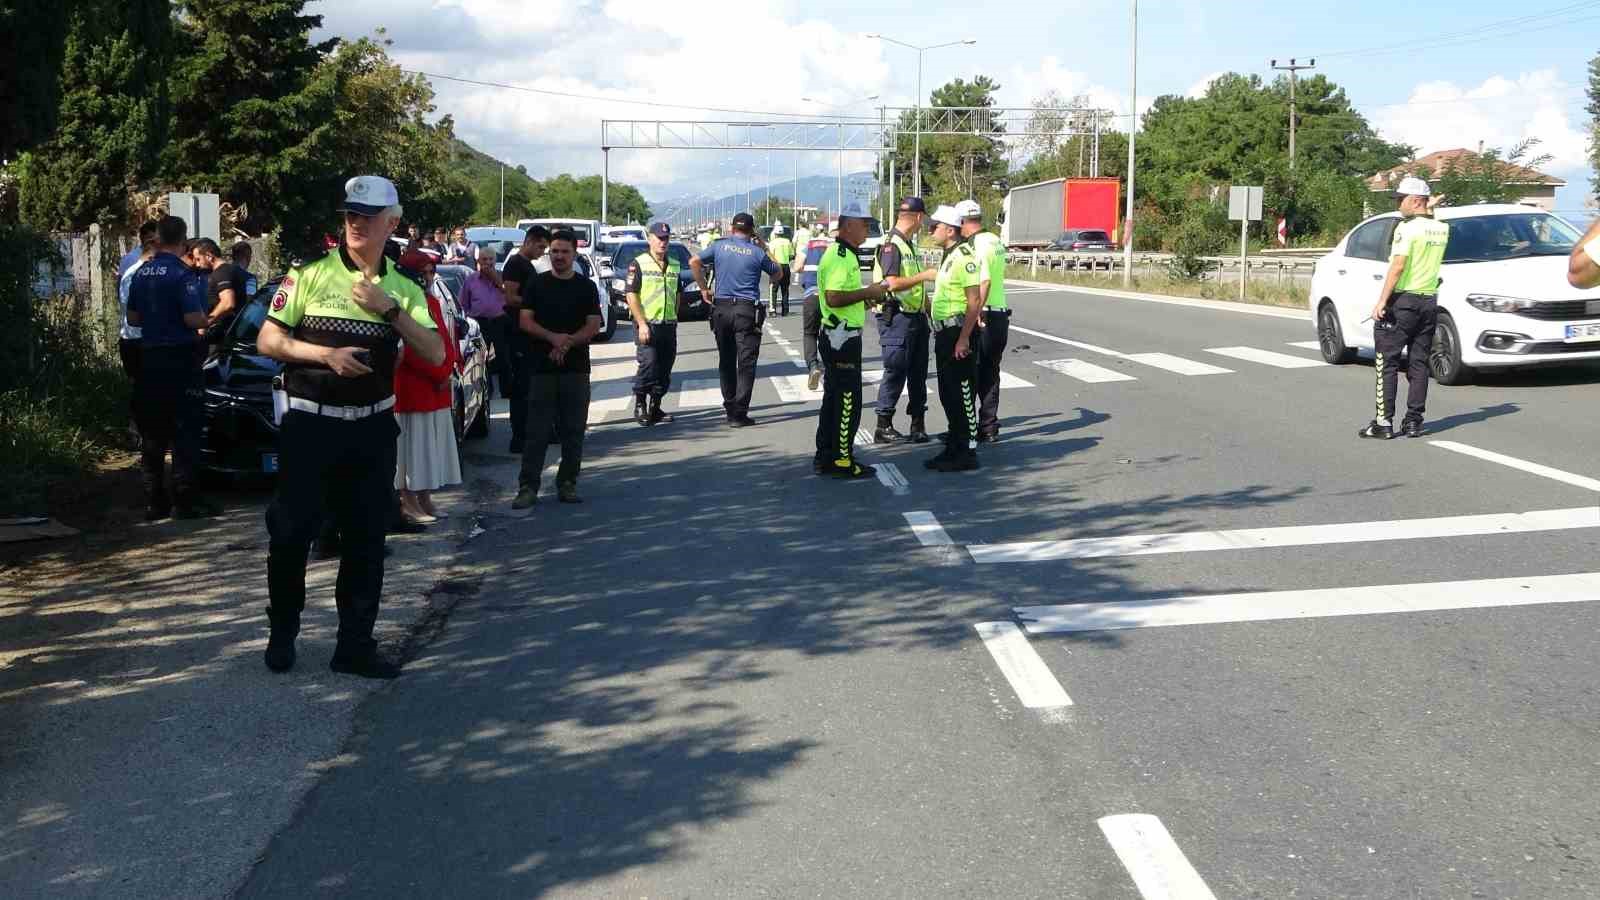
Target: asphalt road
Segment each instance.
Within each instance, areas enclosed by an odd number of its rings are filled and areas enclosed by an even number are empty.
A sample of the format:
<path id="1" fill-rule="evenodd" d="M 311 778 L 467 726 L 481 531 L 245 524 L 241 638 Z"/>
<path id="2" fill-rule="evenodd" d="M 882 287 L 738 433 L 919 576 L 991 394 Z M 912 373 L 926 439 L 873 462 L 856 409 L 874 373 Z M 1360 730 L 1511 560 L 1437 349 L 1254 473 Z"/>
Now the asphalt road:
<path id="1" fill-rule="evenodd" d="M 502 423 L 475 460 L 504 485 L 463 553 L 486 577 L 406 675 L 366 704 L 353 742 L 256 868 L 243 896 L 722 897 L 1593 897 L 1599 895 L 1596 737 L 1600 578 L 1550 578 L 1599 572 L 1592 393 L 1600 368 L 1569 368 L 1490 377 L 1478 386 L 1433 389 L 1429 439 L 1368 443 L 1354 436 L 1372 413 L 1373 369 L 1319 366 L 1307 320 L 1019 287 L 1006 370 L 1025 384 L 1003 392 L 1003 442 L 983 449 L 981 472 L 938 476 L 918 465 L 935 447 L 866 447 L 865 461 L 895 463 L 909 485 L 824 481 L 809 474 L 816 402 L 787 402 L 774 381 L 803 373 L 774 335 L 763 347 L 752 429 L 726 430 L 718 408 L 680 408 L 675 424 L 641 430 L 613 399 L 590 430 L 579 508 L 544 502 L 526 520 L 508 517 L 514 474 Z M 679 380 L 714 379 L 715 355 L 705 325 L 685 325 Z M 799 315 L 770 323 L 798 351 Z M 596 363 L 609 382 L 628 366 L 615 356 Z"/>

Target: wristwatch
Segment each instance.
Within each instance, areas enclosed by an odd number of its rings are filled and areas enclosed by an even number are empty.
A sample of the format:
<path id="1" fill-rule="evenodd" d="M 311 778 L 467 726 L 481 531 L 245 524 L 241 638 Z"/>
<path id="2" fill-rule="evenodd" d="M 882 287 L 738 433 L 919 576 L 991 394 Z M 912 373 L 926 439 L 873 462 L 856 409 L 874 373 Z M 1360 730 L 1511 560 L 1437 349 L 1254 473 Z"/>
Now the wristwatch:
<path id="1" fill-rule="evenodd" d="M 397 302 L 382 313 L 381 318 L 386 322 L 393 324 L 398 318 L 401 312 L 401 308 Z"/>

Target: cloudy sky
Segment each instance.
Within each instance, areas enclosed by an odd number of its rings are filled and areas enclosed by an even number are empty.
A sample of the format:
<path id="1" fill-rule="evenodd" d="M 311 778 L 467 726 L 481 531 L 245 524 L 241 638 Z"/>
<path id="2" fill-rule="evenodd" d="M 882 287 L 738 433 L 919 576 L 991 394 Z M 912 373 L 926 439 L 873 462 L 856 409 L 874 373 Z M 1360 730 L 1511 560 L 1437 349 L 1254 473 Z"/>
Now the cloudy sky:
<path id="1" fill-rule="evenodd" d="M 1021 106 L 1048 89 L 1087 94 L 1125 116 L 1129 94 L 1129 26 L 1127 1 L 1020 3 L 1008 7 L 929 1 L 907 15 L 882 4 L 756 0 L 730 4 L 673 4 L 635 0 L 571 0 L 567 4 L 490 0 L 312 0 L 327 33 L 354 38 L 384 27 L 402 66 L 440 75 L 581 95 L 582 100 L 434 79 L 440 112 L 453 114 L 459 134 L 477 147 L 539 175 L 599 172 L 601 119 L 752 119 L 749 113 L 868 116 L 878 104 L 910 106 L 916 93 L 917 54 L 864 36 L 876 31 L 914 45 L 975 38 L 976 45 L 930 50 L 925 55 L 924 90 L 953 78 L 987 74 L 1002 84 L 1001 103 Z M 1145 0 L 1140 6 L 1138 95 L 1141 109 L 1160 94 L 1195 92 L 1224 70 L 1270 75 L 1269 58 L 1317 58 L 1317 71 L 1338 82 L 1387 138 L 1417 145 L 1422 152 L 1455 147 L 1506 146 L 1531 135 L 1555 158 L 1543 169 L 1570 182 L 1557 207 L 1579 212 L 1587 201 L 1591 175 L 1585 161 L 1585 63 L 1600 50 L 1600 4 L 1536 0 L 1532 9 L 1481 0 L 1358 0 L 1306 6 L 1261 0 Z M 614 152 L 612 177 L 642 186 L 651 197 L 690 183 L 707 192 L 742 189 L 743 166 L 766 182 L 767 154 L 724 157 L 709 152 Z M 834 172 L 834 154 L 774 154 L 773 177 Z M 846 170 L 870 169 L 869 155 L 851 155 Z"/>

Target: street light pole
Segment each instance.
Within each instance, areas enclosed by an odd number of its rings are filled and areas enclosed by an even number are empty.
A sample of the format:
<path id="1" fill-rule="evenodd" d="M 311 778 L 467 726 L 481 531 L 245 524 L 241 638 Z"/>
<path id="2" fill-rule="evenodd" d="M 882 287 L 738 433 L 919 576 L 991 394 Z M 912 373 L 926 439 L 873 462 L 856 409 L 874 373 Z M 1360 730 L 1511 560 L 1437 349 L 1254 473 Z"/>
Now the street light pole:
<path id="1" fill-rule="evenodd" d="M 928 50 L 960 45 L 973 45 L 977 43 L 976 39 L 967 39 L 932 45 L 918 46 L 899 41 L 881 34 L 873 33 L 865 37 L 880 40 L 916 51 L 918 56 L 917 94 L 914 106 L 915 121 L 914 126 L 913 187 L 913 195 L 921 196 L 920 159 L 921 108 L 923 93 L 923 54 Z"/>
<path id="2" fill-rule="evenodd" d="M 1130 0 L 1131 17 L 1130 52 L 1130 125 L 1128 135 L 1127 190 L 1124 219 L 1123 284 L 1125 288 L 1131 287 L 1132 281 L 1133 229 L 1135 168 L 1135 144 L 1138 121 L 1137 112 L 1137 0 Z"/>

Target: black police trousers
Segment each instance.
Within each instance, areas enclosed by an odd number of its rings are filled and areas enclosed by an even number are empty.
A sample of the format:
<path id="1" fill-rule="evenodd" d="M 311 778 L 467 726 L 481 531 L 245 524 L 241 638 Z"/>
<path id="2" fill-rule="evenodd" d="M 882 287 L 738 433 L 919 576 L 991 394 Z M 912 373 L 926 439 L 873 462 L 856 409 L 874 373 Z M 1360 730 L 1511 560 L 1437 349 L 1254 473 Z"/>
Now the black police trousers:
<path id="1" fill-rule="evenodd" d="M 823 368 L 823 395 L 816 437 L 816 461 L 825 465 L 838 461 L 847 465 L 853 462 L 853 441 L 860 423 L 862 402 L 862 334 L 855 330 L 838 349 L 832 346 L 828 332 L 822 333 L 819 347 Z"/>
<path id="2" fill-rule="evenodd" d="M 998 411 L 1000 396 L 1001 364 L 1008 341 L 1010 314 L 1009 310 L 989 310 L 984 315 L 986 326 L 975 330 L 973 336 L 978 356 L 978 386 L 979 408 L 978 427 L 980 433 L 993 434 L 999 431 Z"/>
<path id="3" fill-rule="evenodd" d="M 772 305 L 773 309 L 778 315 L 787 316 L 789 312 L 790 288 L 790 272 L 786 267 L 783 274 L 780 278 L 769 278 Z"/>
<path id="4" fill-rule="evenodd" d="M 143 346 L 139 358 L 139 375 L 135 383 L 134 409 L 141 440 L 143 475 L 147 504 L 154 509 L 167 509 L 175 500 L 180 507 L 194 497 L 194 481 L 200 453 L 203 410 L 201 370 L 194 345 L 173 346 Z M 169 496 L 165 475 L 166 457 L 170 449 L 172 457 L 172 491 Z"/>
<path id="5" fill-rule="evenodd" d="M 927 407 L 927 374 L 930 338 L 929 322 L 922 313 L 905 313 L 896 306 L 891 307 L 892 311 L 881 312 L 876 315 L 883 366 L 883 376 L 877 392 L 876 410 L 879 416 L 893 416 L 902 393 L 909 384 L 908 414 L 914 419 L 924 417 Z"/>
<path id="6" fill-rule="evenodd" d="M 305 574 L 309 546 L 328 516 L 340 533 L 340 564 L 334 593 L 339 617 L 335 657 L 358 657 L 374 650 L 373 632 L 384 578 L 384 549 L 396 463 L 396 442 L 400 432 L 393 413 L 387 411 L 356 420 L 342 420 L 291 409 L 284 415 L 279 432 L 279 468 L 277 492 L 266 513 L 269 536 L 268 585 L 270 601 L 269 614 L 275 629 L 296 632 L 305 603 Z"/>
<path id="7" fill-rule="evenodd" d="M 649 343 L 637 345 L 636 352 L 637 372 L 633 382 L 633 392 L 636 397 L 647 397 L 663 398 L 670 391 L 672 374 L 677 353 L 678 328 L 676 322 L 649 323 L 650 337 Z"/>
<path id="8" fill-rule="evenodd" d="M 1400 293 L 1393 296 L 1386 319 L 1374 324 L 1376 387 L 1376 417 L 1379 421 L 1392 423 L 1396 402 L 1401 351 L 1408 351 L 1407 381 L 1408 387 L 1406 421 L 1423 422 L 1430 377 L 1429 362 L 1437 321 L 1436 297 L 1409 293 Z"/>
<path id="9" fill-rule="evenodd" d="M 975 436 L 978 426 L 978 417 L 976 401 L 977 355 L 975 348 L 963 359 L 955 359 L 955 349 L 961 333 L 961 326 L 948 326 L 938 331 L 934 337 L 935 353 L 937 364 L 939 398 L 948 423 L 946 446 L 953 452 L 965 452 L 976 447 Z"/>
<path id="10" fill-rule="evenodd" d="M 810 294 L 804 297 L 802 305 L 802 325 L 804 358 L 809 371 L 817 370 L 820 365 L 818 350 L 818 340 L 821 324 L 820 297 L 816 294 Z"/>
<path id="11" fill-rule="evenodd" d="M 761 337 L 758 313 L 754 301 L 717 299 L 711 314 L 711 323 L 718 350 L 720 380 L 725 412 L 728 418 L 733 419 L 748 415 L 753 390 Z"/>

